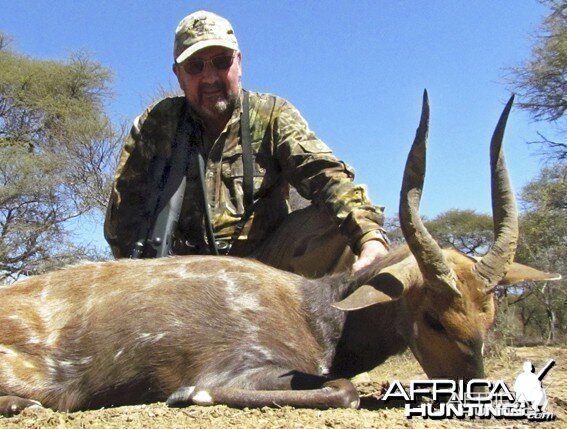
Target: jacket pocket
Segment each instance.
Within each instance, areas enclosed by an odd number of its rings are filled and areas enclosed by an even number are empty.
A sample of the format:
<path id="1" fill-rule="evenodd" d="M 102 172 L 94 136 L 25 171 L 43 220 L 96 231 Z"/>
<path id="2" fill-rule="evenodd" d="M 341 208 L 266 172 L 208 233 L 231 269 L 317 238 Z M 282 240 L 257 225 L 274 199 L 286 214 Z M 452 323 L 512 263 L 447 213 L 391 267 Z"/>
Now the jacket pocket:
<path id="1" fill-rule="evenodd" d="M 243 206 L 244 194 L 243 181 L 244 183 L 244 172 L 241 152 L 224 158 L 221 167 L 221 171 L 223 187 L 223 197 L 225 197 L 227 209 L 234 214 L 241 214 L 244 210 Z M 254 162 L 253 169 L 253 190 L 255 196 L 264 183 L 264 177 L 267 171 L 256 162 Z"/>

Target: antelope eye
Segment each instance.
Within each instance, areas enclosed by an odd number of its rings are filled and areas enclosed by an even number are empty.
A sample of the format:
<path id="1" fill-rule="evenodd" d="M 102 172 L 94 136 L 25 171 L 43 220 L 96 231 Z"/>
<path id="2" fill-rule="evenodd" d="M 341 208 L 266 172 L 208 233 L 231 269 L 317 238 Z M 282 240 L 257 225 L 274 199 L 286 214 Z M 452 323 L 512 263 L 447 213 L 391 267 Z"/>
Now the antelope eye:
<path id="1" fill-rule="evenodd" d="M 424 313 L 424 321 L 428 327 L 429 327 L 435 331 L 440 333 L 444 333 L 445 331 L 444 327 L 438 319 L 430 314 L 430 313 L 425 312 L 427 313 Z"/>

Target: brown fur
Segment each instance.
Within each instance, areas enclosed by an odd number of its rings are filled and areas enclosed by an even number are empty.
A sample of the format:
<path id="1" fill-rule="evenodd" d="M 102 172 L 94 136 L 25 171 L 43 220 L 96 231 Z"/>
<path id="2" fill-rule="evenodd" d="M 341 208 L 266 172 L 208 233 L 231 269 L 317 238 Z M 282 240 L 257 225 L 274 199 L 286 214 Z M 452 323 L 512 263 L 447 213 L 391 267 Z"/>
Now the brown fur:
<path id="1" fill-rule="evenodd" d="M 272 268 L 255 261 L 226 257 L 189 256 L 146 260 L 125 260 L 77 265 L 0 288 L 0 413 L 9 414 L 11 409 L 1 409 L 3 403 L 16 404 L 8 395 L 40 401 L 44 406 L 65 410 L 162 400 L 180 387 L 193 385 L 254 390 L 282 390 L 320 386 L 323 379 L 349 376 L 372 368 L 409 346 L 430 377 L 470 378 L 483 376 L 481 349 L 485 333 L 494 319 L 493 295 L 485 294 L 472 269 L 475 261 L 453 250 L 444 250 L 448 262 L 457 275 L 461 297 L 441 294 L 425 284 L 413 257 L 405 246 L 394 251 L 381 264 L 354 275 L 344 274 L 313 280 Z M 370 285 L 392 296 L 388 301 L 345 313 L 332 305 L 348 297 L 365 285 Z M 353 404 L 351 395 L 344 403 Z"/>
<path id="2" fill-rule="evenodd" d="M 0 289 L 2 308 L 0 315 L 0 394 L 10 394 L 37 399 L 45 405 L 59 409 L 85 408 L 93 396 L 131 383 L 151 389 L 151 396 L 162 399 L 184 384 L 219 384 L 230 387 L 236 375 L 258 367 L 257 361 L 266 350 L 271 353 L 270 360 L 276 363 L 292 354 L 296 370 L 314 373 L 318 371 L 320 348 L 308 333 L 296 288 L 302 278 L 278 271 L 255 262 L 228 258 L 179 257 L 163 259 L 134 261 L 130 260 L 81 265 L 29 279 Z M 282 314 L 288 323 L 281 324 Z M 273 327 L 264 330 L 260 325 Z M 279 335 L 272 335 L 276 327 Z"/>

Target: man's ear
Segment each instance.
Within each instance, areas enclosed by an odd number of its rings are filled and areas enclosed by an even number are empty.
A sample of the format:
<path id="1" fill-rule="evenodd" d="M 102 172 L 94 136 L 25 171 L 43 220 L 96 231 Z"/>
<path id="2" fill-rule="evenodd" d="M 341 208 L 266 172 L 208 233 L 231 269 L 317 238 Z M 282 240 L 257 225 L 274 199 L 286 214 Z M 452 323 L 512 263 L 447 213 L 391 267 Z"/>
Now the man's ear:
<path id="1" fill-rule="evenodd" d="M 179 82 L 179 67 L 180 67 L 175 61 L 172 65 L 172 72 L 174 73 L 178 80 Z"/>
<path id="2" fill-rule="evenodd" d="M 236 56 L 236 61 L 238 61 L 239 74 L 238 75 L 239 79 L 241 79 L 242 75 L 242 54 L 240 50 L 238 50 Z"/>

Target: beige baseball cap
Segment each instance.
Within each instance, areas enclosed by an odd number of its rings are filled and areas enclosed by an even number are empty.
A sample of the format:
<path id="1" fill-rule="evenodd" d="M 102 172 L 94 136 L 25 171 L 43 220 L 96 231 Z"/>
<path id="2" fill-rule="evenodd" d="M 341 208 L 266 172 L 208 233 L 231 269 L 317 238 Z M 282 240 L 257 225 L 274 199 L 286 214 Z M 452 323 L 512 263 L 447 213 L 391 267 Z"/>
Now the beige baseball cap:
<path id="1" fill-rule="evenodd" d="M 222 17 L 211 12 L 205 11 L 197 11 L 185 17 L 179 24 L 175 33 L 174 52 L 174 56 L 176 63 L 181 63 L 197 51 L 210 46 L 220 46 L 234 50 L 238 50 L 238 43 L 232 27 L 229 21 Z"/>

